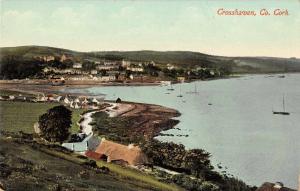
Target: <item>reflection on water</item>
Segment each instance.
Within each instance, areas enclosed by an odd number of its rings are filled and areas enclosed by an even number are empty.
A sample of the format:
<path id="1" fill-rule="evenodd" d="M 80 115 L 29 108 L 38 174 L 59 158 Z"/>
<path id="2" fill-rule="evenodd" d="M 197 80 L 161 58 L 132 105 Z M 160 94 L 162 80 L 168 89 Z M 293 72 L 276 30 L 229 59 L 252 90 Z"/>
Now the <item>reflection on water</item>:
<path id="1" fill-rule="evenodd" d="M 158 137 L 162 140 L 172 141 L 183 144 L 189 148 L 203 148 L 212 153 L 214 165 L 220 162 L 227 167 L 229 172 L 249 183 L 259 185 L 265 181 L 282 181 L 288 186 L 296 188 L 297 182 L 297 177 L 300 170 L 300 143 L 298 139 L 300 132 L 300 74 L 288 74 L 283 78 L 279 78 L 275 75 L 271 77 L 267 75 L 256 75 L 239 78 L 228 79 L 209 81 L 200 81 L 187 84 L 173 85 L 174 91 L 167 90 L 168 87 L 98 87 L 88 88 L 88 92 L 97 94 L 102 93 L 106 94 L 106 99 L 115 99 L 119 96 L 122 100 L 158 104 L 173 108 L 178 110 L 183 114 L 178 118 L 181 122 L 176 126 L 181 130 L 175 129 L 170 130 L 165 133 L 182 134 L 188 134 L 190 137 Z M 292 114 L 289 116 L 273 115 L 271 110 L 282 110 L 282 97 L 284 93 L 286 110 Z M 182 94 L 182 98 L 177 96 Z"/>

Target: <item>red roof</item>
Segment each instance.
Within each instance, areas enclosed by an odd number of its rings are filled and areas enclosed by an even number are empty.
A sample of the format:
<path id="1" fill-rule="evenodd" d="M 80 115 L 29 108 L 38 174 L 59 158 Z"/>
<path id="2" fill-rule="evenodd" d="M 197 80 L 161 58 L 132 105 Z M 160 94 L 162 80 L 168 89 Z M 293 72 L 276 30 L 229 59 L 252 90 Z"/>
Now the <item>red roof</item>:
<path id="1" fill-rule="evenodd" d="M 104 154 L 94 152 L 89 150 L 85 152 L 85 155 L 90 158 L 97 160 L 100 160 L 103 155 Z"/>

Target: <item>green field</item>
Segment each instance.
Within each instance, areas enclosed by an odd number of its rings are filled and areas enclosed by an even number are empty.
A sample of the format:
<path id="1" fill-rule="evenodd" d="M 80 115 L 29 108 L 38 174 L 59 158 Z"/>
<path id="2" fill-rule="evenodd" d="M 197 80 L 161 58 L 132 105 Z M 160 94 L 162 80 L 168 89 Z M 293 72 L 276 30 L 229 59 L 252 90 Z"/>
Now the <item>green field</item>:
<path id="1" fill-rule="evenodd" d="M 14 132 L 22 131 L 28 133 L 34 133 L 33 127 L 34 123 L 38 121 L 39 116 L 46 112 L 49 109 L 60 104 L 55 103 L 38 103 L 20 102 L 16 102 L 0 101 L 0 126 L 2 130 Z M 80 114 L 85 110 L 79 109 L 77 110 L 72 110 L 72 123 L 71 132 L 74 133 L 78 131 L 80 127 L 76 123 L 80 118 Z"/>

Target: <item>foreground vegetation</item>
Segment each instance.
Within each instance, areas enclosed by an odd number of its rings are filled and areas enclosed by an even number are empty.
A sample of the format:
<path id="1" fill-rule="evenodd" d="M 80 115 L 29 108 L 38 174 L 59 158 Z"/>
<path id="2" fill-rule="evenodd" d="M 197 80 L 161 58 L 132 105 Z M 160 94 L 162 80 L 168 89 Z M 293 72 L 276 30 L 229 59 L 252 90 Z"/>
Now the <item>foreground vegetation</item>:
<path id="1" fill-rule="evenodd" d="M 32 139 L 32 135 L 26 134 L 2 132 L 0 140 L 0 183 L 8 190 L 95 190 L 122 190 L 126 191 L 141 190 L 179 190 L 179 188 L 173 185 L 169 185 L 158 181 L 154 178 L 134 169 L 130 169 L 100 161 L 96 163 L 82 156 L 77 155 L 59 146 L 53 145 L 48 145 L 41 142 L 37 142 Z M 11 137 L 9 139 L 5 137 Z"/>
<path id="2" fill-rule="evenodd" d="M 22 143 L 22 147 L 18 146 L 16 142 L 11 140 L 9 141 L 5 139 L 0 140 L 2 147 L 5 151 L 0 151 L 3 155 L 9 147 L 18 147 L 18 151 L 13 156 L 9 154 L 8 161 L 10 157 L 17 158 L 12 162 L 19 166 L 23 166 L 19 169 L 13 169 L 10 163 L 0 167 L 3 172 L 2 176 L 6 176 L 5 172 L 9 173 L 9 177 L 4 179 L 0 174 L 0 181 L 9 186 L 10 190 L 18 190 L 22 186 L 26 185 L 28 190 L 49 190 L 59 188 L 76 188 L 81 190 L 88 189 L 97 188 L 97 190 L 136 190 L 137 188 L 140 190 L 181 190 L 173 185 L 166 184 L 157 180 L 154 176 L 147 175 L 138 170 L 126 168 L 115 164 L 107 163 L 103 161 L 96 161 L 99 167 L 108 167 L 113 175 L 110 183 L 103 181 L 103 177 L 99 175 L 91 175 L 95 173 L 89 169 L 83 170 L 77 167 L 78 164 L 82 165 L 87 159 L 84 157 L 79 157 L 71 152 L 63 151 L 63 152 L 54 145 L 49 148 L 39 145 L 32 146 L 32 144 L 27 145 L 28 139 L 32 143 L 33 124 L 38 121 L 38 118 L 48 110 L 59 104 L 45 103 L 11 102 L 0 102 L 1 108 L 5 115 L 1 115 L 1 124 L 5 128 L 1 129 L 8 134 L 13 136 L 17 135 L 18 139 Z M 68 183 L 64 182 L 55 182 L 53 171 L 61 177 L 66 176 L 65 180 L 69 181 Z M 69 168 L 76 168 L 81 170 L 72 181 L 70 177 L 73 171 L 65 170 Z M 30 155 L 39 156 L 33 158 L 34 160 L 27 161 L 27 156 L 17 154 L 22 153 L 22 149 L 26 150 L 29 158 Z M 80 111 L 74 110 L 72 114 L 73 121 L 79 120 Z M 52 163 L 58 164 L 56 170 L 49 170 Z M 39 174 L 35 168 L 39 168 L 43 168 L 42 174 Z M 20 131 L 30 134 L 22 138 L 23 133 L 16 133 Z M 80 127 L 73 127 L 73 132 L 77 131 Z M 49 162 L 47 163 L 39 164 L 38 160 Z M 52 155 L 46 157 L 41 151 Z M 13 181 L 19 181 L 19 184 L 13 185 Z M 77 176 L 84 179 L 83 181 L 77 180 Z M 17 177 L 20 173 L 23 178 Z M 68 161 L 60 161 L 58 159 L 63 159 Z M 88 177 L 88 183 L 84 180 Z M 15 152 L 12 148 L 10 152 Z M 28 168 L 33 170 L 23 170 Z M 32 179 L 37 180 L 32 183 Z M 120 188 L 123 184 L 125 187 Z M 61 167 L 61 171 L 57 170 Z M 11 172 L 15 170 L 15 173 Z"/>

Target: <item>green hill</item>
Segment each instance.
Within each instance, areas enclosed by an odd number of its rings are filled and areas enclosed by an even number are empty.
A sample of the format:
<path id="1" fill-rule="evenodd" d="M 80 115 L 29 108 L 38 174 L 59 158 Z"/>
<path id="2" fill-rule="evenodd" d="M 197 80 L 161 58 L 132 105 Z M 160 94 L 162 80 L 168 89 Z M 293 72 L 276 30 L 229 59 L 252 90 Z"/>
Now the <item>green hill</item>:
<path id="1" fill-rule="evenodd" d="M 300 59 L 292 58 L 255 57 L 226 57 L 203 54 L 198 52 L 184 51 L 152 51 L 148 50 L 134 51 L 110 51 L 88 52 L 81 52 L 58 48 L 41 46 L 21 46 L 19 47 L 4 47 L 0 49 L 0 56 L 1 60 L 8 55 L 13 55 L 25 59 L 29 59 L 35 56 L 42 56 L 46 55 L 59 56 L 63 54 L 67 54 L 79 59 L 95 59 L 111 57 L 112 58 L 125 59 L 135 61 L 153 61 L 162 66 L 170 64 L 185 68 L 194 68 L 199 66 L 204 67 L 213 67 L 211 68 L 226 67 L 231 68 L 233 73 L 257 73 L 290 72 L 300 72 Z"/>

